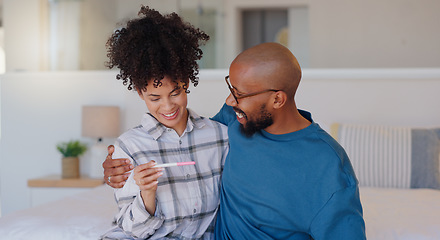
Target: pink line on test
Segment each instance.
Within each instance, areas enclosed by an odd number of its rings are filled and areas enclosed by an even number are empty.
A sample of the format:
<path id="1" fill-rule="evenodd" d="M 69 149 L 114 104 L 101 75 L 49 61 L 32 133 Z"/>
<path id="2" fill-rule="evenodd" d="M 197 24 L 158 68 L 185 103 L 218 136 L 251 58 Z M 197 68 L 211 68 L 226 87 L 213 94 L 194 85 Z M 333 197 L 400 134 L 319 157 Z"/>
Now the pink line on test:
<path id="1" fill-rule="evenodd" d="M 177 166 L 192 165 L 195 165 L 195 162 L 193 161 L 189 161 L 191 162 L 179 162 L 178 161 Z"/>

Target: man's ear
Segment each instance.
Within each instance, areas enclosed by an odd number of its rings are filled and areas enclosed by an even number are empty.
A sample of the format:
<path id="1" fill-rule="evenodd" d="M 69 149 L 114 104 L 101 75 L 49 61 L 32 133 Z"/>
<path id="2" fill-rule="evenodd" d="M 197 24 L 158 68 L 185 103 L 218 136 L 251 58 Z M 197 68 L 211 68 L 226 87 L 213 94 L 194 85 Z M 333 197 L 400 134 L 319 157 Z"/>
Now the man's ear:
<path id="1" fill-rule="evenodd" d="M 288 98 L 286 93 L 283 91 L 276 91 L 273 100 L 273 108 L 275 109 L 279 109 L 283 107 L 286 103 Z"/>

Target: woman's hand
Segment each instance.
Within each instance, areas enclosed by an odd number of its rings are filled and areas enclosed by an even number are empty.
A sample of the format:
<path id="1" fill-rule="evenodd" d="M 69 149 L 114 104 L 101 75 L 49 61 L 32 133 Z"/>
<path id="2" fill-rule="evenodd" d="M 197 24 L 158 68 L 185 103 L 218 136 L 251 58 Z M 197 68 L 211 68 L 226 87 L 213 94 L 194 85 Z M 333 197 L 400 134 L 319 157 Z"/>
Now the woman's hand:
<path id="1" fill-rule="evenodd" d="M 153 160 L 149 162 L 148 163 L 137 166 L 134 170 L 134 179 L 136 183 L 139 187 L 141 191 L 156 191 L 158 182 L 158 178 L 163 175 L 163 168 L 153 168 L 156 164 L 154 160 Z"/>
<path id="2" fill-rule="evenodd" d="M 134 175 L 134 179 L 136 183 L 139 187 L 141 192 L 142 199 L 146 210 L 151 214 L 149 215 L 154 215 L 156 207 L 156 199 L 155 201 L 157 186 L 158 188 L 158 178 L 163 175 L 163 168 L 153 168 L 155 165 L 155 161 L 153 160 L 147 163 L 138 166 L 133 170 Z"/>

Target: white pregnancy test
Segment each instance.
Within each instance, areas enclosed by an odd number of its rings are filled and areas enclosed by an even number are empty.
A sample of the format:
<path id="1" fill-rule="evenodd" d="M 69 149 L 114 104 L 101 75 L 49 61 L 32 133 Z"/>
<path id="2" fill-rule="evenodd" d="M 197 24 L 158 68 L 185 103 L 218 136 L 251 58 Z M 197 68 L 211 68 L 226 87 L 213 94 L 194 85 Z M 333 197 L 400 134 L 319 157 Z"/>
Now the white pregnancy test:
<path id="1" fill-rule="evenodd" d="M 189 161 L 191 162 L 183 162 L 171 163 L 159 164 L 154 166 L 153 168 L 157 168 L 162 167 L 162 168 L 167 167 L 179 166 L 190 165 L 195 165 L 195 162 L 193 161 Z"/>

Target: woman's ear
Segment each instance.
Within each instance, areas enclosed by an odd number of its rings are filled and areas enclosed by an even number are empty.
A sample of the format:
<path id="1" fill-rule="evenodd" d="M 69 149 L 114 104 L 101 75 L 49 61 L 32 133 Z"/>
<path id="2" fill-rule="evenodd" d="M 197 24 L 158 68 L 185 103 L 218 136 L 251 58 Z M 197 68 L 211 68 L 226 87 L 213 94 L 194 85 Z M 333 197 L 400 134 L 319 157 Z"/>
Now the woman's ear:
<path id="1" fill-rule="evenodd" d="M 136 90 L 138 93 L 139 97 L 143 100 L 144 100 L 144 97 L 142 91 L 140 89 L 136 88 Z"/>
<path id="2" fill-rule="evenodd" d="M 283 91 L 278 91 L 273 94 L 275 94 L 273 99 L 273 108 L 278 109 L 282 108 L 286 103 L 287 99 L 287 94 Z"/>

